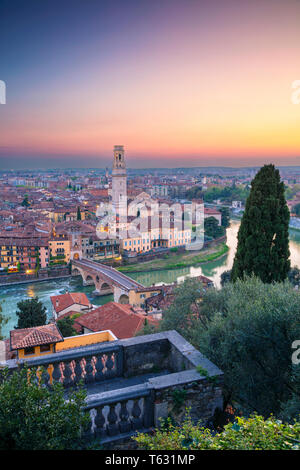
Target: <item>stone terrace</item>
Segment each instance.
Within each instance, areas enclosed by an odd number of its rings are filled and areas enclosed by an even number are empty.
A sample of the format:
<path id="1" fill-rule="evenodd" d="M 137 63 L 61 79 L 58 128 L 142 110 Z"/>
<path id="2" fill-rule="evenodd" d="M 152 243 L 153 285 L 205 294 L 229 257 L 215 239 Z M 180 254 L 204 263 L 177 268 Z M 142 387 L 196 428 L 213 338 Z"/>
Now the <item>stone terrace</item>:
<path id="1" fill-rule="evenodd" d="M 175 331 L 169 331 L 161 333 L 143 336 L 64 351 L 27 361 L 30 367 L 42 366 L 52 372 L 44 374 L 49 387 L 51 380 L 60 381 L 66 389 L 72 388 L 83 380 L 87 391 L 86 407 L 91 417 L 91 425 L 86 434 L 87 439 L 98 438 L 105 445 L 128 440 L 136 431 L 147 431 L 160 424 L 160 418 L 165 418 L 171 414 L 180 421 L 185 412 L 186 406 L 190 408 L 191 417 L 196 421 L 201 420 L 205 425 L 213 416 L 216 408 L 223 408 L 222 389 L 223 373 Z M 203 375 L 197 371 L 197 365 L 203 371 Z"/>

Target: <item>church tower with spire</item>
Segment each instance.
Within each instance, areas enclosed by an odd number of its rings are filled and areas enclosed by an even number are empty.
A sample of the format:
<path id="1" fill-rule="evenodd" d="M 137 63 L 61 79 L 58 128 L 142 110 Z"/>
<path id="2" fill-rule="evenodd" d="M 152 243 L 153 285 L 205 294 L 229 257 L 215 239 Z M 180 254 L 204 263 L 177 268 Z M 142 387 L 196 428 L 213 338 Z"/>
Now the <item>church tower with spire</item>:
<path id="1" fill-rule="evenodd" d="M 112 205 L 117 215 L 120 215 L 121 213 L 125 213 L 124 210 L 127 209 L 127 177 L 125 160 L 124 155 L 124 146 L 116 145 L 114 147 L 114 152 L 112 175 Z"/>

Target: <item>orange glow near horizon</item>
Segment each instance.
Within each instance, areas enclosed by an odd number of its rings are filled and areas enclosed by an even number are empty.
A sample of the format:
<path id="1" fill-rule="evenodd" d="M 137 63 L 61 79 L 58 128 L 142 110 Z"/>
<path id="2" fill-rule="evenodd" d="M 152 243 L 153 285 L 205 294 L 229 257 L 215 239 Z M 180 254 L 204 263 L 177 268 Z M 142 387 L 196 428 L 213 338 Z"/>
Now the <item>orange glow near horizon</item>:
<path id="1" fill-rule="evenodd" d="M 285 2 L 274 1 L 270 12 L 268 0 L 263 0 L 245 10 L 241 19 L 238 7 L 222 21 L 221 16 L 210 17 L 211 26 L 203 30 L 192 22 L 192 13 L 187 17 L 174 16 L 156 27 L 155 32 L 144 32 L 143 41 L 137 37 L 134 47 L 122 50 L 120 44 L 103 59 L 100 54 L 86 52 L 85 56 L 67 67 L 60 66 L 52 76 L 43 81 L 35 77 L 35 84 L 25 89 L 23 95 L 14 96 L 7 82 L 7 105 L 0 107 L 0 122 L 1 126 L 0 147 L 1 155 L 50 155 L 65 155 L 65 159 L 72 161 L 72 154 L 96 159 L 97 155 L 111 155 L 114 143 L 124 144 L 128 160 L 147 159 L 158 166 L 162 158 L 166 161 L 179 160 L 187 164 L 202 163 L 214 158 L 232 164 L 244 161 L 250 163 L 263 158 L 277 160 L 284 164 L 291 161 L 300 164 L 300 106 L 291 103 L 292 82 L 300 78 L 300 27 L 300 3 L 292 0 Z"/>

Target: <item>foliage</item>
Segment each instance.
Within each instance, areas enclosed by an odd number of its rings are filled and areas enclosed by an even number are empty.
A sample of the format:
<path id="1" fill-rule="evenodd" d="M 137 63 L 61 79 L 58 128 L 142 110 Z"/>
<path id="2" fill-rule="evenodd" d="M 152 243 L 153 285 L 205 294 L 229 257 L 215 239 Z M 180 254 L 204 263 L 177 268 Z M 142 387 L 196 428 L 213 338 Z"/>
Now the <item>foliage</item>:
<path id="1" fill-rule="evenodd" d="M 57 325 L 59 329 L 63 336 L 64 337 L 76 336 L 78 334 L 74 327 L 74 318 L 70 316 L 68 316 L 57 320 Z"/>
<path id="2" fill-rule="evenodd" d="M 292 284 L 294 286 L 299 286 L 300 284 L 300 269 L 295 266 L 296 267 L 291 268 L 288 274 L 288 279 Z"/>
<path id="3" fill-rule="evenodd" d="M 212 203 L 214 201 L 219 199 L 224 202 L 232 203 L 233 200 L 240 200 L 244 204 L 249 194 L 249 189 L 245 186 L 240 186 L 232 185 L 230 188 L 229 186 L 223 187 L 212 187 L 208 189 L 204 192 L 204 201 L 208 203 Z"/>
<path id="4" fill-rule="evenodd" d="M 6 324 L 7 324 L 9 319 L 2 314 L 2 305 L 0 302 L 0 341 L 3 340 L 2 331 L 2 327 Z"/>
<path id="5" fill-rule="evenodd" d="M 293 199 L 296 194 L 300 191 L 300 186 L 299 184 L 295 184 L 291 187 L 286 186 L 285 189 L 285 195 L 287 200 L 289 200 Z"/>
<path id="6" fill-rule="evenodd" d="M 85 396 L 85 392 L 81 389 L 75 392 L 70 393 L 66 400 L 64 387 L 59 383 L 53 384 L 51 391 L 45 386 L 41 378 L 38 384 L 36 372 L 25 367 L 9 376 L 7 371 L 2 372 L 4 376 L 0 386 L 0 450 L 60 450 L 80 448 L 82 444 L 81 439 L 81 430 L 86 428 L 89 418 L 83 410 Z"/>
<path id="7" fill-rule="evenodd" d="M 222 216 L 221 219 L 221 225 L 225 228 L 229 227 L 230 223 L 230 211 L 228 207 L 221 207 L 220 210 Z"/>
<path id="8" fill-rule="evenodd" d="M 253 180 L 250 194 L 247 200 L 245 210 L 242 219 L 238 234 L 238 244 L 233 266 L 232 271 L 232 280 L 234 281 L 238 278 L 242 278 L 244 274 L 250 275 L 253 274 L 261 278 L 263 282 L 283 281 L 286 277 L 290 268 L 289 235 L 288 229 L 289 223 L 289 210 L 286 204 L 284 192 L 284 185 L 280 180 L 280 176 L 279 171 L 275 169 L 274 165 L 266 165 L 262 167 Z"/>
<path id="9" fill-rule="evenodd" d="M 187 392 L 185 389 L 174 389 L 172 392 L 172 398 L 174 405 L 174 410 L 176 413 L 179 412 L 184 403 L 186 398 Z"/>
<path id="10" fill-rule="evenodd" d="M 204 219 L 204 227 L 205 233 L 208 237 L 217 238 L 221 237 L 225 234 L 225 230 L 224 227 L 219 225 L 217 219 L 214 217 L 209 217 Z"/>
<path id="11" fill-rule="evenodd" d="M 175 329 L 181 334 L 185 336 L 188 340 L 192 338 L 194 326 L 200 321 L 202 321 L 200 317 L 201 299 L 204 295 L 205 291 L 201 283 L 196 279 L 188 278 L 174 290 L 174 301 L 168 309 L 164 312 L 160 327 L 161 330 L 170 330 Z"/>
<path id="12" fill-rule="evenodd" d="M 183 267 L 193 266 L 197 264 L 212 261 L 222 256 L 228 252 L 229 248 L 225 243 L 221 243 L 216 246 L 216 251 L 207 253 L 208 252 L 199 252 L 195 255 L 187 256 L 186 253 L 176 255 L 169 258 L 166 264 L 166 260 L 158 259 L 151 261 L 143 263 L 135 263 L 128 266 L 123 266 L 117 270 L 124 272 L 149 272 L 149 270 L 162 268 L 165 269 L 175 269 Z M 125 260 L 123 257 L 123 265 L 125 265 Z"/>
<path id="13" fill-rule="evenodd" d="M 239 280 L 235 283 L 227 283 L 221 291 L 211 290 L 203 298 L 201 314 L 209 320 L 203 329 L 203 321 L 194 326 L 192 340 L 194 345 L 224 372 L 224 389 L 226 402 L 236 401 L 243 410 L 243 414 L 255 411 L 265 416 L 273 413 L 279 416 L 282 406 L 295 394 L 300 395 L 293 381 L 291 357 L 292 353 L 291 344 L 300 337 L 300 297 L 288 281 L 284 283 L 264 284 L 257 278 L 251 278 L 243 281 Z M 189 331 L 184 335 L 190 337 Z"/>
<path id="14" fill-rule="evenodd" d="M 273 417 L 266 419 L 258 415 L 254 414 L 250 418 L 238 417 L 234 423 L 227 424 L 223 431 L 214 435 L 210 430 L 194 424 L 189 417 L 184 422 L 181 426 L 175 425 L 170 421 L 168 426 L 156 431 L 153 435 L 145 434 L 139 434 L 133 438 L 138 444 L 140 449 L 151 450 L 300 450 L 300 423 L 296 422 L 291 425 L 284 424 Z"/>
<path id="15" fill-rule="evenodd" d="M 81 220 L 81 213 L 79 205 L 77 208 L 77 220 Z"/>
<path id="16" fill-rule="evenodd" d="M 222 288 L 226 283 L 231 281 L 231 270 L 227 270 L 222 273 L 220 279 L 222 280 L 220 281 L 221 283 Z"/>
<path id="17" fill-rule="evenodd" d="M 135 336 L 139 336 L 151 334 L 159 332 L 158 331 L 158 327 L 148 322 L 147 318 L 145 318 L 143 328 L 135 334 Z"/>
<path id="18" fill-rule="evenodd" d="M 26 207 L 30 206 L 30 203 L 28 199 L 28 194 L 26 194 L 25 193 L 24 198 L 21 204 L 22 206 Z"/>
<path id="19" fill-rule="evenodd" d="M 280 417 L 286 403 L 295 396 L 300 395 L 293 377 L 291 357 L 293 341 L 300 339 L 300 295 L 287 280 L 283 283 L 265 284 L 259 279 L 253 277 L 227 284 L 220 290 L 210 288 L 205 291 L 200 289 L 196 279 L 188 279 L 176 289 L 174 303 L 164 312 L 160 326 L 161 330 L 175 329 L 189 341 L 224 372 L 224 392 L 225 404 L 236 402 L 235 407 L 242 409 L 244 415 L 256 411 L 262 415 L 267 416 L 272 413 Z"/>
<path id="20" fill-rule="evenodd" d="M 17 306 L 19 310 L 15 313 L 18 317 L 18 323 L 15 329 L 28 328 L 38 326 L 45 325 L 47 317 L 46 314 L 46 309 L 43 305 L 41 301 L 40 302 L 37 296 L 35 298 L 23 300 L 18 302 Z"/>
<path id="21" fill-rule="evenodd" d="M 200 186 L 194 186 L 186 191 L 186 198 L 190 200 L 195 199 L 201 199 L 203 198 L 203 194 L 202 187 Z"/>

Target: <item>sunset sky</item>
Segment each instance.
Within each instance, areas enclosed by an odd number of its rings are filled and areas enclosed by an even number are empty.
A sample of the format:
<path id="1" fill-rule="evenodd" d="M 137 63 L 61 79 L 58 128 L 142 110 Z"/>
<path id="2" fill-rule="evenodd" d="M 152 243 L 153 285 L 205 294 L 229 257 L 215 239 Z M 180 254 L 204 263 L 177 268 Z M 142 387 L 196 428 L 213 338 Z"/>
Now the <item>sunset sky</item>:
<path id="1" fill-rule="evenodd" d="M 0 168 L 103 167 L 110 162 L 114 144 L 124 145 L 128 166 L 135 167 L 218 166 L 248 166 L 271 162 L 282 165 L 300 165 L 300 106 L 291 103 L 292 82 L 300 79 L 300 0 L 58 0 L 0 0 L 0 80 L 5 81 L 7 89 L 7 105 L 0 105 Z"/>

